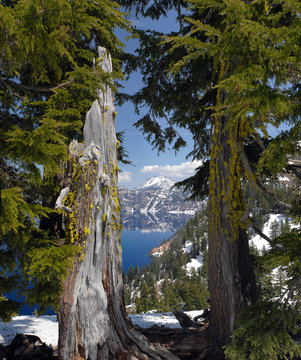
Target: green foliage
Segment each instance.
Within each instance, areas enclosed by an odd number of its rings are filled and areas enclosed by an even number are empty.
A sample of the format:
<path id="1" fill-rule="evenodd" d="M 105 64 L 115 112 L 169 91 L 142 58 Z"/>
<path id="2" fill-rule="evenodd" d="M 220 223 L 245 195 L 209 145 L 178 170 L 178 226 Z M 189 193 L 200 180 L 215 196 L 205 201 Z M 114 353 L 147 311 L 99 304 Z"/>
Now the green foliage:
<path id="1" fill-rule="evenodd" d="M 271 249 L 265 254 L 264 258 L 265 260 L 273 263 L 274 265 L 283 267 L 286 273 L 288 278 L 286 281 L 286 295 L 287 301 L 295 302 L 300 304 L 301 294 L 301 290 L 300 286 L 301 282 L 301 235 L 300 230 L 293 230 L 290 232 L 286 232 L 275 238 L 272 243 Z"/>
<path id="2" fill-rule="evenodd" d="M 19 309 L 21 305 L 20 303 L 7 299 L 6 297 L 0 296 L 0 319 L 5 322 L 9 322 L 11 320 L 11 316 L 19 314 L 18 313 Z"/>
<path id="3" fill-rule="evenodd" d="M 139 68 L 143 75 L 144 87 L 133 96 L 125 96 L 124 99 L 133 101 L 138 112 L 141 107 L 149 107 L 148 113 L 136 123 L 150 142 L 160 150 L 164 150 L 168 143 L 174 143 L 175 150 L 185 144 L 176 127 L 182 127 L 191 131 L 195 144 L 194 149 L 190 155 L 196 158 L 208 159 L 211 138 L 208 126 L 212 125 L 212 115 L 217 112 L 221 115 L 231 115 L 230 127 L 240 119 L 246 118 L 248 123 L 248 132 L 245 141 L 252 140 L 259 144 L 257 135 L 253 137 L 254 131 L 262 130 L 266 134 L 266 127 L 269 123 L 277 126 L 286 119 L 294 127 L 287 133 L 286 140 L 282 134 L 277 141 L 281 143 L 281 147 L 271 144 L 265 153 L 265 158 L 262 162 L 278 168 L 287 163 L 287 155 L 295 152 L 295 141 L 289 146 L 289 139 L 298 137 L 298 99 L 299 93 L 296 74 L 300 73 L 300 20 L 299 16 L 300 6 L 298 0 L 270 3 L 263 0 L 247 3 L 243 1 L 205 1 L 193 0 L 187 2 L 190 7 L 180 30 L 176 25 L 167 36 L 167 42 L 161 42 L 165 34 L 153 31 L 138 31 L 140 46 L 137 50 L 137 57 L 129 60 L 128 70 Z M 222 110 L 216 102 L 217 89 L 223 89 L 227 95 Z M 185 11 L 187 4 L 176 4 L 171 1 L 159 2 L 167 10 L 173 7 L 178 12 L 178 5 Z M 136 7 L 137 13 L 141 12 L 147 17 L 147 10 L 134 2 L 121 1 L 124 5 Z M 224 63 L 228 64 L 227 74 L 222 81 L 218 81 L 220 66 Z M 276 153 L 272 154 L 273 146 L 282 160 L 277 163 Z M 163 15 L 162 11 L 157 8 L 157 16 Z M 143 7 L 150 2 L 144 0 Z M 155 4 L 151 9 L 156 12 Z M 167 76 L 170 71 L 173 76 Z M 274 160 L 268 160 L 272 155 Z"/>
<path id="4" fill-rule="evenodd" d="M 185 311 L 205 309 L 207 306 L 207 300 L 209 296 L 209 292 L 207 290 L 207 279 L 201 276 L 194 272 L 192 276 L 187 278 L 183 284 L 180 290 L 180 295 L 183 300 L 184 304 L 184 309 Z"/>
<path id="5" fill-rule="evenodd" d="M 300 260 L 301 256 L 300 247 L 300 231 L 295 229 L 290 231 L 288 223 L 280 222 L 278 227 L 282 234 L 275 236 L 273 228 L 272 239 L 270 245 L 270 249 L 265 251 L 262 256 L 256 256 L 255 268 L 261 289 L 261 300 L 243 312 L 239 318 L 237 330 L 234 333 L 232 342 L 226 348 L 225 355 L 230 359 L 255 359 L 262 358 L 271 360 L 276 359 L 289 359 L 300 356 L 301 352 L 301 347 L 293 341 L 293 336 L 300 328 L 301 311 L 300 304 L 301 295 L 300 292 L 301 275 Z"/>
<path id="6" fill-rule="evenodd" d="M 25 270 L 28 276 L 29 287 L 25 291 L 25 295 L 28 303 L 32 305 L 38 303 L 40 306 L 39 312 L 42 313 L 46 310 L 50 303 L 56 311 L 58 306 L 58 295 L 62 294 L 63 287 L 63 283 L 69 273 L 70 268 L 72 268 L 73 260 L 77 250 L 74 246 L 68 245 L 64 245 L 59 247 L 55 246 L 44 247 L 32 250 L 27 254 L 28 258 L 25 266 Z"/>
<path id="7" fill-rule="evenodd" d="M 27 204 L 22 195 L 22 188 L 12 187 L 14 188 L 4 189 L 1 192 L 1 233 L 4 235 L 8 235 L 9 232 L 17 233 L 19 228 L 25 228 L 24 221 L 25 218 L 29 219 L 34 225 L 37 225 L 37 217 L 46 216 L 54 210 L 44 207 L 39 204 Z"/>
<path id="8" fill-rule="evenodd" d="M 294 356 L 301 357 L 301 346 L 293 341 L 289 333 L 295 333 L 298 329 L 297 325 L 301 318 L 300 309 L 297 309 L 298 316 L 296 316 L 296 310 L 289 305 L 268 301 L 258 301 L 258 302 L 240 314 L 238 322 L 238 328 L 234 331 L 232 342 L 226 347 L 225 354 L 229 360 L 250 360 L 265 359 L 269 360 L 288 359 L 292 359 Z"/>
<path id="9" fill-rule="evenodd" d="M 66 276 L 70 257 L 73 250 L 63 245 L 64 231 L 62 224 L 62 215 L 54 212 L 54 204 L 63 183 L 69 143 L 74 138 L 80 140 L 82 136 L 82 128 L 86 113 L 96 97 L 96 91 L 102 84 L 117 89 L 113 81 L 122 77 L 121 66 L 122 45 L 113 31 L 118 27 L 129 29 L 129 24 L 115 2 L 109 0 L 79 1 L 60 0 L 48 1 L 29 0 L 27 1 L 1 1 L 0 9 L 0 158 L 1 216 L 1 230 L 0 251 L 12 254 L 10 261 L 1 256 L 0 266 L 3 277 L 12 276 L 17 272 L 22 273 L 22 280 L 16 286 L 21 294 L 31 281 L 31 287 L 28 291 L 29 300 L 44 307 L 55 304 L 64 277 Z M 114 71 L 110 74 L 104 72 L 99 65 L 97 46 L 104 46 L 112 55 Z M 0 308 L 9 306 L 9 302 L 1 301 Z M 38 268 L 43 269 L 44 274 L 39 272 Z M 46 291 L 48 285 L 50 290 Z"/>

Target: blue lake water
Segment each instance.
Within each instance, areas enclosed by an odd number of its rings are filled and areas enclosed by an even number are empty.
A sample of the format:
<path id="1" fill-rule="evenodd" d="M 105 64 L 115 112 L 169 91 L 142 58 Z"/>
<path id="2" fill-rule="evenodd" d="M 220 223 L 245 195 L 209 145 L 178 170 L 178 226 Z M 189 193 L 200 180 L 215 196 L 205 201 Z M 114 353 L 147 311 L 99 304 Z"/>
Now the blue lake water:
<path id="1" fill-rule="evenodd" d="M 158 246 L 165 239 L 167 240 L 171 235 L 172 237 L 173 232 L 158 232 L 150 231 L 152 232 L 142 231 L 129 231 L 123 230 L 121 238 L 121 242 L 123 253 L 123 268 L 126 273 L 131 263 L 134 267 L 137 263 L 139 267 L 145 265 L 149 263 L 151 259 L 148 255 L 149 251 L 153 248 Z"/>

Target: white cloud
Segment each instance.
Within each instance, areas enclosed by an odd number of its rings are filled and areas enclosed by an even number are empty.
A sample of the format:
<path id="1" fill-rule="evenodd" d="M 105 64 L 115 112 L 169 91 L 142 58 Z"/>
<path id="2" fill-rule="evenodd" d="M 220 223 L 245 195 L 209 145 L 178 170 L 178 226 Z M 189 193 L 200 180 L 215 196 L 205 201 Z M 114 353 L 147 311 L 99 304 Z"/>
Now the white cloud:
<path id="1" fill-rule="evenodd" d="M 178 165 L 168 165 L 164 166 L 156 165 L 145 166 L 139 171 L 142 173 L 146 174 L 150 174 L 164 176 L 178 178 L 185 178 L 190 176 L 194 174 L 195 169 L 202 164 L 202 161 L 193 161 L 191 162 L 184 162 Z"/>
<path id="2" fill-rule="evenodd" d="M 132 173 L 127 171 L 123 171 L 119 173 L 118 178 L 119 184 L 120 182 L 127 183 L 131 182 L 132 178 Z"/>

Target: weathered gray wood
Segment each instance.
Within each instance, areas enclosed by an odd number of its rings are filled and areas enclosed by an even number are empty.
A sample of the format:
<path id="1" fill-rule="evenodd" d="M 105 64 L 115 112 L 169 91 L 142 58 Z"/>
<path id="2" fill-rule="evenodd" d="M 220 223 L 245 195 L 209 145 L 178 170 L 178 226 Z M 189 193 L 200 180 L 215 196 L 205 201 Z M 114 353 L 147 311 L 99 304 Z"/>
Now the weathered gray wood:
<path id="1" fill-rule="evenodd" d="M 84 146 L 74 141 L 70 146 L 70 188 L 65 205 L 71 208 L 71 214 L 67 215 L 66 228 L 68 238 L 79 250 L 75 260 L 73 268 L 65 284 L 65 289 L 60 301 L 60 307 L 58 312 L 59 326 L 59 358 L 64 360 L 79 359 L 100 360 L 137 359 L 178 359 L 163 348 L 154 348 L 145 337 L 133 330 L 125 311 L 123 299 L 122 252 L 120 243 L 121 231 L 120 207 L 117 184 L 118 169 L 117 164 L 117 141 L 115 131 L 115 113 L 112 90 L 108 85 L 104 91 L 99 90 L 98 97 L 87 114 L 84 129 Z M 100 65 L 106 71 L 112 71 L 110 58 L 105 49 L 99 48 Z"/>

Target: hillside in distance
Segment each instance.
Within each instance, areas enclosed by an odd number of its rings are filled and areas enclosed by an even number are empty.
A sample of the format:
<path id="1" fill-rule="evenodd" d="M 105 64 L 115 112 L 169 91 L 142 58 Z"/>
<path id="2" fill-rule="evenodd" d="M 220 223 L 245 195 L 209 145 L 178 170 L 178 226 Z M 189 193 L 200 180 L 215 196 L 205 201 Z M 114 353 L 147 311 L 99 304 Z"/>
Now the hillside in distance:
<path id="1" fill-rule="evenodd" d="M 123 221 L 123 228 L 127 230 L 140 229 L 146 230 L 173 231 L 178 229 L 199 210 L 204 207 L 204 203 L 199 201 L 192 201 L 186 200 L 189 195 L 188 193 L 183 193 L 181 189 L 173 188 L 175 182 L 168 178 L 163 176 L 149 178 L 143 185 L 134 189 L 130 189 L 120 186 L 119 191 L 121 203 L 121 209 Z"/>

